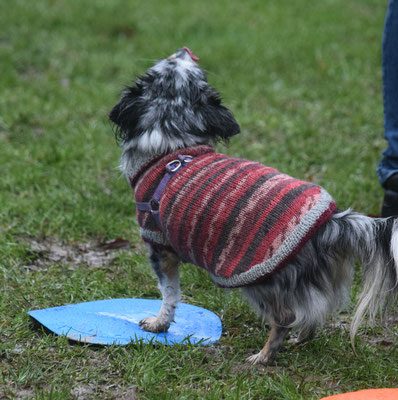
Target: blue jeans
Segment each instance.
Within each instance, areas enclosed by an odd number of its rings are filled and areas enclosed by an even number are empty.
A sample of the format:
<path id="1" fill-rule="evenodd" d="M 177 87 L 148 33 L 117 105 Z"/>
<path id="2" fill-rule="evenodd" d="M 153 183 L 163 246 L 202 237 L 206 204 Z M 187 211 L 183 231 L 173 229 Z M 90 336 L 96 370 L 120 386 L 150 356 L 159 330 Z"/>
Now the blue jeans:
<path id="1" fill-rule="evenodd" d="M 377 174 L 381 185 L 383 186 L 387 179 L 393 174 L 398 172 L 398 0 L 389 0 L 388 8 L 386 16 L 383 35 L 382 55 L 383 89 L 384 121 L 385 137 L 388 143 L 387 149 L 383 151 L 383 157 L 380 162 L 377 169 Z"/>

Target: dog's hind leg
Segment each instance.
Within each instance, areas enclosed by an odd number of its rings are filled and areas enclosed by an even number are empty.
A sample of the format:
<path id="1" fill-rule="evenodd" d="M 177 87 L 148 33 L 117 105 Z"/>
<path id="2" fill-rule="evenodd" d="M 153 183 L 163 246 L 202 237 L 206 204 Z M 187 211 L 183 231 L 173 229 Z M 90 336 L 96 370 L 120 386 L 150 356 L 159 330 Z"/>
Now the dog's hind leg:
<path id="1" fill-rule="evenodd" d="M 284 327 L 273 323 L 271 326 L 271 330 L 267 341 L 265 345 L 262 350 L 258 353 L 254 355 L 249 357 L 246 361 L 252 364 L 267 364 L 271 362 L 280 349 L 286 337 L 290 330 L 290 328 Z"/>
<path id="2" fill-rule="evenodd" d="M 179 259 L 173 252 L 163 249 L 159 249 L 149 246 L 149 258 L 152 266 L 157 276 L 159 283 L 159 288 L 163 297 L 162 305 L 158 314 L 156 317 L 149 317 L 140 321 L 139 324 L 144 330 L 152 332 L 162 332 L 167 331 L 172 321 L 174 321 L 175 311 L 180 298 L 180 287 L 178 266 L 179 266 Z"/>

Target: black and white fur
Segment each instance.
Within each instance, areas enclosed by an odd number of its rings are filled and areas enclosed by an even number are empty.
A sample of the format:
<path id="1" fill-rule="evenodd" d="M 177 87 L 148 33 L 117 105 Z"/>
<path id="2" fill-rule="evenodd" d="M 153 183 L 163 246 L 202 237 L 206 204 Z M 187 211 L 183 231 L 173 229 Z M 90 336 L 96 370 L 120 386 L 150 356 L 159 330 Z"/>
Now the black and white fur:
<path id="1" fill-rule="evenodd" d="M 351 325 L 351 341 L 366 315 L 373 322 L 377 314 L 382 313 L 397 296 L 398 270 L 398 226 L 395 219 L 374 219 L 348 210 L 336 212 L 305 245 L 293 261 L 263 282 L 242 288 L 242 292 L 264 320 L 270 324 L 271 329 L 268 341 L 262 350 L 248 359 L 252 364 L 270 362 L 278 351 L 291 328 L 298 330 L 298 342 L 311 338 L 317 326 L 323 323 L 328 314 L 340 309 L 347 299 L 352 279 L 354 261 L 359 260 L 363 267 L 363 287 Z M 117 126 L 116 135 L 124 149 L 121 159 L 121 169 L 127 178 L 135 174 L 143 165 L 156 156 L 194 145 L 206 144 L 228 139 L 239 132 L 239 126 L 230 112 L 222 105 L 218 94 L 207 82 L 206 75 L 192 58 L 189 51 L 184 47 L 168 58 L 158 62 L 143 76 L 137 79 L 134 85 L 125 89 L 120 100 L 111 111 L 110 118 Z M 179 260 L 177 254 L 149 247 L 149 259 L 159 280 L 159 287 L 163 296 L 163 304 L 157 317 L 148 318 L 140 322 L 143 329 L 154 332 L 166 331 L 173 320 L 180 296 L 178 269 Z"/>

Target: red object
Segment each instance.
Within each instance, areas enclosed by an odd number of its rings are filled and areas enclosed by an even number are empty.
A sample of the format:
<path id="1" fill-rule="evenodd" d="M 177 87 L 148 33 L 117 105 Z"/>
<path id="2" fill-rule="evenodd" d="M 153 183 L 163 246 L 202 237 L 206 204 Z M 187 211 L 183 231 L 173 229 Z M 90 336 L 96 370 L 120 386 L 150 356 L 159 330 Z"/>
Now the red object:
<path id="1" fill-rule="evenodd" d="M 195 62 L 199 60 L 199 59 L 189 48 L 184 46 L 183 48 L 188 52 L 190 56 Z"/>
<path id="2" fill-rule="evenodd" d="M 356 392 L 345 393 L 334 395 L 320 399 L 321 400 L 398 400 L 398 389 L 390 388 L 384 388 L 382 389 L 372 389 L 356 391 Z"/>

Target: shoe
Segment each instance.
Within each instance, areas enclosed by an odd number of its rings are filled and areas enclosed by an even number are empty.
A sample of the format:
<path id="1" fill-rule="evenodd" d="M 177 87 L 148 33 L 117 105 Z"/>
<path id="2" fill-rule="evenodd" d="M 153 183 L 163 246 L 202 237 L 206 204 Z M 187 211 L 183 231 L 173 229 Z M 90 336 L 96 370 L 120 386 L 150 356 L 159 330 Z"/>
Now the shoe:
<path id="1" fill-rule="evenodd" d="M 394 173 L 391 177 L 387 179 L 384 186 L 386 187 L 385 193 L 383 201 L 381 213 L 382 217 L 398 216 L 398 173 Z"/>

